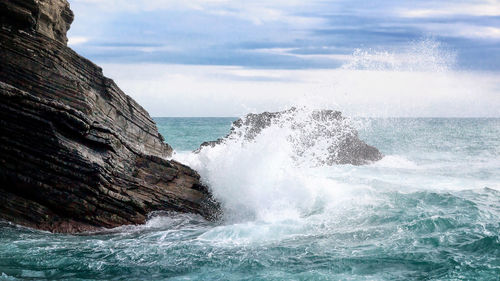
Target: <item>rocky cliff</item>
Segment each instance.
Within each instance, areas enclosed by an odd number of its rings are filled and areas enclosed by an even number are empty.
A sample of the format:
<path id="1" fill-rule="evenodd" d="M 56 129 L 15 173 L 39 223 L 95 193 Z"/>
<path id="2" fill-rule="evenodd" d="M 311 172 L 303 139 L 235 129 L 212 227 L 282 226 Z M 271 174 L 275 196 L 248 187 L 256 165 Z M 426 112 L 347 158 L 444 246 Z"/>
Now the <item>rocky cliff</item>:
<path id="1" fill-rule="evenodd" d="M 198 173 L 176 161 L 166 160 L 172 151 L 158 132 L 155 124 L 146 111 L 132 99 L 123 93 L 112 80 L 103 76 L 101 69 L 66 46 L 66 33 L 73 19 L 73 15 L 66 0 L 8 0 L 0 2 L 0 218 L 19 224 L 55 232 L 78 232 L 122 225 L 143 223 L 151 211 L 166 210 L 197 213 L 211 219 L 217 211 L 217 204 L 213 202 L 207 188 L 200 183 Z"/>

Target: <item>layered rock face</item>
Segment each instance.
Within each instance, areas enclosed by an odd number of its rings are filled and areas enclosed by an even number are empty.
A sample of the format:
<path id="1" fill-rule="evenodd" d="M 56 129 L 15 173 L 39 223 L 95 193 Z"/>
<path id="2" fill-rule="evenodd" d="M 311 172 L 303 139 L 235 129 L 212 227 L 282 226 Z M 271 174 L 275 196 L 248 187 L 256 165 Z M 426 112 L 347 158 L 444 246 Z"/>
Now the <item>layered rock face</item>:
<path id="1" fill-rule="evenodd" d="M 69 29 L 74 17 L 73 13 L 70 9 L 68 2 L 59 0 L 5 0 L 0 3 L 0 21 L 3 27 L 11 27 L 15 29 L 29 31 L 35 31 L 48 37 L 59 41 L 65 43 L 67 42 L 66 32 Z"/>
<path id="2" fill-rule="evenodd" d="M 143 108 L 119 89 L 113 81 L 103 76 L 101 69 L 66 46 L 66 33 L 73 19 L 73 15 L 66 0 L 7 0 L 0 3 L 0 219 L 36 228 L 57 232 L 77 232 L 122 225 L 144 223 L 150 211 L 161 210 L 198 213 L 207 218 L 213 218 L 219 206 L 212 199 L 206 187 L 201 184 L 197 173 L 188 167 L 166 158 L 173 152 L 159 133 L 154 122 Z"/>
<path id="3" fill-rule="evenodd" d="M 263 130 L 273 126 L 280 128 L 285 128 L 288 133 L 287 139 L 293 146 L 295 155 L 292 157 L 311 160 L 312 164 L 324 165 L 345 164 L 359 165 L 368 164 L 383 158 L 382 153 L 376 148 L 359 139 L 357 131 L 352 127 L 347 119 L 342 116 L 341 112 L 330 110 L 322 110 L 306 111 L 291 107 L 291 109 L 279 112 L 266 112 L 258 114 L 249 114 L 244 117 L 233 122 L 230 132 L 226 137 L 213 141 L 204 142 L 195 152 L 199 152 L 206 147 L 214 147 L 230 140 L 236 140 L 242 142 L 253 141 Z"/>

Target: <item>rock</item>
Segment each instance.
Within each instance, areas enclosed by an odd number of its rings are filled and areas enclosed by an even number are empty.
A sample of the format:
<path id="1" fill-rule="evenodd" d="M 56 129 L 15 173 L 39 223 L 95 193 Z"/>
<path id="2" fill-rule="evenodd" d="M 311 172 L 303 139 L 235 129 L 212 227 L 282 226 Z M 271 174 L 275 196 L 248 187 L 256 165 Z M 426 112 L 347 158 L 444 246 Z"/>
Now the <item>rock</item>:
<path id="1" fill-rule="evenodd" d="M 295 154 L 293 157 L 297 159 L 313 159 L 316 164 L 323 165 L 346 164 L 359 165 L 368 164 L 380 160 L 383 156 L 378 149 L 365 143 L 359 139 L 357 131 L 351 126 L 349 120 L 343 117 L 340 111 L 323 110 L 306 111 L 302 109 L 291 108 L 291 109 L 279 112 L 266 112 L 258 114 L 249 114 L 242 118 L 235 121 L 228 135 L 215 141 L 209 141 L 202 143 L 195 153 L 199 153 L 203 149 L 207 147 L 214 147 L 222 144 L 229 140 L 236 140 L 244 142 L 253 141 L 263 130 L 272 126 L 287 127 L 289 134 L 286 139 L 293 144 Z"/>
<path id="2" fill-rule="evenodd" d="M 67 1 L 55 0 L 8 0 L 0 2 L 0 24 L 4 27 L 31 32 L 35 31 L 48 37 L 59 41 L 63 43 L 67 42 L 66 33 L 72 23 L 74 16 Z"/>
<path id="3" fill-rule="evenodd" d="M 0 219 L 35 228 L 56 232 L 72 233 L 126 225 L 144 223 L 149 213 L 158 210 L 196 213 L 210 219 L 215 218 L 218 211 L 218 203 L 214 202 L 207 188 L 201 184 L 199 175 L 192 169 L 168 158 L 173 149 L 165 143 L 154 122 L 146 111 L 131 98 L 122 92 L 112 80 L 103 76 L 101 69 L 66 46 L 66 32 L 73 19 L 73 15 L 66 0 L 8 0 L 0 3 Z"/>

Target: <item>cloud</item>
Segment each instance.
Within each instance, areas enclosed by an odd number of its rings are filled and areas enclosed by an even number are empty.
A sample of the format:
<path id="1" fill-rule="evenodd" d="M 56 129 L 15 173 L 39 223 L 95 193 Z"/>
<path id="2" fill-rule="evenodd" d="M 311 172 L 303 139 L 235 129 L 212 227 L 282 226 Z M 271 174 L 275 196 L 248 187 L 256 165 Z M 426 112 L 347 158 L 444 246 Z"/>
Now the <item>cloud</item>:
<path id="1" fill-rule="evenodd" d="M 258 25 L 268 22 L 277 21 L 286 22 L 290 24 L 303 24 L 316 23 L 314 18 L 293 15 L 293 13 L 299 6 L 307 6 L 302 2 L 297 0 L 283 1 L 279 0 L 271 1 L 247 1 L 239 0 L 235 1 L 225 0 L 192 0 L 188 1 L 168 0 L 71 0 L 72 5 L 89 9 L 101 10 L 103 13 L 146 12 L 171 11 L 184 11 L 189 10 L 200 11 L 209 14 L 244 19 Z"/>
<path id="2" fill-rule="evenodd" d="M 391 51 L 421 38 L 432 37 L 456 51 L 458 66 L 466 69 L 500 70 L 499 44 L 500 34 L 499 1 L 476 1 L 465 3 L 456 0 L 410 2 L 391 0 L 372 2 L 357 0 L 331 0 L 291 1 L 196 0 L 190 1 L 160 0 L 69 0 L 77 16 L 68 34 L 75 38 L 92 38 L 91 42 L 80 42 L 72 40 L 71 44 L 79 53 L 92 59 L 110 62 L 148 62 L 211 65 L 234 65 L 261 68 L 338 68 L 353 50 L 359 48 L 365 49 L 370 48 Z"/>
<path id="3" fill-rule="evenodd" d="M 480 4 L 479 3 L 473 4 L 459 4 L 452 2 L 440 2 L 439 7 L 435 3 L 426 8 L 420 8 L 414 9 L 404 8 L 396 10 L 396 14 L 401 17 L 410 18 L 452 17 L 459 16 L 489 16 L 493 17 L 496 16 L 500 16 L 500 1 L 489 1 L 492 3 L 488 3 Z"/>
<path id="4" fill-rule="evenodd" d="M 148 64 L 103 64 L 104 73 L 115 79 L 119 86 L 148 110 L 152 116 L 240 116 L 250 111 L 255 112 L 283 109 L 292 106 L 308 105 L 312 107 L 338 109 L 351 116 L 386 117 L 394 116 L 447 117 L 499 117 L 500 99 L 498 92 L 499 78 L 495 73 L 463 72 L 402 71 L 388 70 L 381 71 L 340 69 L 292 70 L 261 70 L 238 67 L 217 66 Z M 271 77 L 274 79 L 265 80 L 253 79 L 257 77 Z"/>
<path id="5" fill-rule="evenodd" d="M 351 56 L 346 54 L 332 53 L 301 53 L 301 48 L 258 48 L 253 50 L 253 52 L 260 53 L 277 55 L 284 56 L 288 56 L 296 58 L 311 60 L 315 59 L 318 60 L 331 60 L 337 62 L 341 62 L 341 63 L 345 62 L 351 58 Z M 324 49 L 329 49 L 325 45 Z"/>
<path id="6" fill-rule="evenodd" d="M 69 36 L 68 39 L 68 45 L 70 46 L 74 46 L 78 45 L 83 44 L 89 41 L 89 38 L 81 36 Z"/>
<path id="7" fill-rule="evenodd" d="M 500 79 L 497 73 L 454 71 L 453 66 L 453 55 L 442 49 L 438 43 L 431 40 L 427 40 L 407 47 L 403 53 L 395 53 L 360 50 L 348 57 L 343 67 L 335 69 L 258 69 L 235 66 L 217 66 L 158 64 L 104 64 L 103 68 L 106 75 L 116 79 L 117 83 L 149 111 L 154 116 L 240 116 L 250 111 L 255 112 L 278 110 L 294 106 L 307 106 L 321 108 L 338 109 L 351 116 L 384 117 L 396 116 L 443 117 L 500 117 L 500 98 L 499 94 Z"/>
<path id="8" fill-rule="evenodd" d="M 349 115 L 364 116 L 500 116 L 500 74 L 488 70 L 500 70 L 500 6 L 498 0 L 463 2 L 454 0 L 409 2 L 394 0 L 369 1 L 357 0 L 276 0 L 272 1 L 216 0 L 69 0 L 76 16 L 69 33 L 69 45 L 84 56 L 101 63 L 105 72 L 154 116 L 237 116 L 253 111 L 277 110 L 301 104 L 338 109 Z M 435 40 L 420 40 L 430 37 Z"/>
<path id="9" fill-rule="evenodd" d="M 500 40 L 500 28 L 491 26 L 483 26 L 470 24 L 466 24 L 460 23 L 451 24 L 445 23 L 447 24 L 428 24 L 423 26 L 423 30 L 424 29 L 435 34 L 440 34 L 452 37 L 458 37 L 474 39 L 487 39 Z"/>
<path id="10" fill-rule="evenodd" d="M 150 11 L 159 10 L 182 9 L 197 9 L 195 10 L 203 9 L 203 6 L 223 3 L 228 1 L 226 0 L 196 0 L 188 1 L 166 0 L 153 0 L 155 1 L 147 0 L 71 0 L 71 4 L 97 7 L 105 9 L 111 9 L 110 11 L 116 12 L 131 11 Z"/>

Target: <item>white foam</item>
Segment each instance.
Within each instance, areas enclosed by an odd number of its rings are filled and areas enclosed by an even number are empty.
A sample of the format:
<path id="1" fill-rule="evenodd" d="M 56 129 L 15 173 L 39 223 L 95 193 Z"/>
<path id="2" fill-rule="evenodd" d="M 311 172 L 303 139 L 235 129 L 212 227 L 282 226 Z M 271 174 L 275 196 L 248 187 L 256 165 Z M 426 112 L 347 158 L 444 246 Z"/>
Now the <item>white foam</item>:
<path id="1" fill-rule="evenodd" d="M 414 162 L 410 160 L 409 160 L 403 156 L 395 155 L 388 155 L 383 157 L 383 159 L 372 164 L 371 165 L 375 167 L 393 168 L 404 169 L 420 169 L 423 168 L 419 166 Z"/>
<path id="2" fill-rule="evenodd" d="M 363 128 L 363 120 L 356 124 L 350 119 L 334 124 L 322 124 L 310 118 L 311 110 L 336 103 L 331 100 L 325 101 L 324 96 L 316 99 L 308 96 L 290 105 L 299 108 L 297 114 L 286 115 L 261 132 L 253 141 L 247 141 L 235 134 L 232 138 L 213 148 L 206 147 L 197 154 L 186 152 L 177 153 L 173 158 L 196 169 L 215 197 L 222 204 L 226 221 L 236 227 L 230 229 L 223 225 L 207 233 L 202 239 L 224 241 L 261 239 L 261 232 L 267 237 L 294 235 L 296 228 L 313 223 L 316 227 L 324 221 L 344 221 L 348 216 L 361 217 L 370 211 L 370 206 L 386 203 L 386 194 L 397 192 L 412 192 L 425 189 L 439 190 L 459 189 L 469 189 L 472 187 L 464 184 L 463 179 L 437 175 L 428 166 L 413 161 L 402 155 L 389 155 L 377 163 L 361 167 L 347 165 L 327 167 L 322 167 L 321 162 L 327 154 L 327 148 L 335 145 L 336 139 L 323 133 L 322 126 L 337 128 L 340 135 L 352 133 L 354 128 Z M 413 45 L 402 53 L 362 51 L 355 52 L 353 61 L 342 68 L 332 89 L 341 92 L 351 93 L 363 89 L 363 100 L 389 88 L 395 99 L 401 98 L 405 90 L 416 91 L 420 94 L 439 93 L 454 95 L 455 83 L 450 84 L 447 78 L 454 59 L 453 53 L 447 52 L 431 39 Z M 430 74 L 443 83 L 429 84 L 414 79 L 423 73 L 425 78 Z M 426 89 L 408 89 L 409 77 L 411 86 L 417 84 Z M 281 233 L 271 225 L 278 225 L 288 230 Z M 373 87 L 364 75 L 372 77 L 377 87 Z"/>
<path id="3" fill-rule="evenodd" d="M 356 188 L 334 180 L 330 174 L 322 174 L 320 165 L 330 153 L 327 149 L 336 145 L 343 135 L 352 133 L 353 127 L 348 119 L 332 123 L 331 120 L 319 120 L 311 117 L 311 109 L 303 108 L 290 114 L 286 114 L 278 118 L 272 125 L 265 129 L 252 140 L 247 140 L 238 130 L 245 131 L 246 127 L 239 128 L 232 138 L 219 145 L 202 149 L 199 154 L 185 153 L 177 153 L 174 158 L 195 168 L 201 175 L 204 182 L 209 185 L 214 196 L 222 203 L 227 221 L 239 222 L 253 220 L 270 223 L 286 220 L 298 220 L 352 196 L 359 196 L 352 193 Z M 337 136 L 326 133 L 335 131 Z M 369 185 L 361 188 L 370 189 Z"/>

